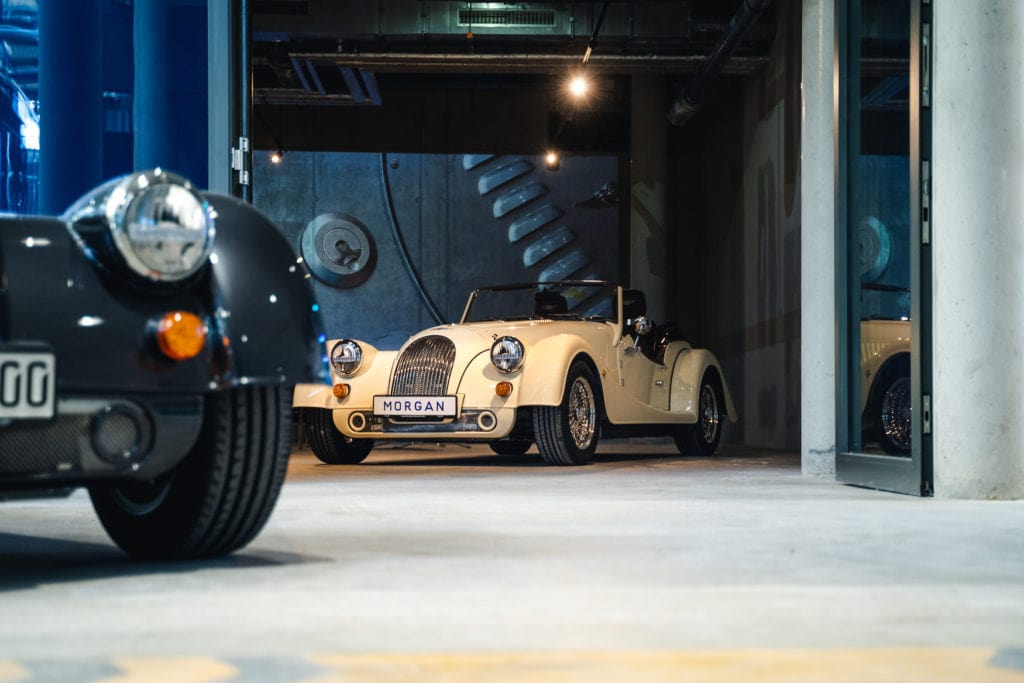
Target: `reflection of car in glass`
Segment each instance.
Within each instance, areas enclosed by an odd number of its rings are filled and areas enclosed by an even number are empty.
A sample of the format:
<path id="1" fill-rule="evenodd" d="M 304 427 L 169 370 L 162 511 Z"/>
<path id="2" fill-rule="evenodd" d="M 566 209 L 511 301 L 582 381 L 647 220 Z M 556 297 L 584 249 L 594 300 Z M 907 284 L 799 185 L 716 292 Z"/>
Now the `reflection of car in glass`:
<path id="1" fill-rule="evenodd" d="M 907 454 L 911 449 L 910 322 L 898 320 L 866 320 L 861 322 L 861 388 L 862 430 L 866 440 L 875 441 L 888 453 Z"/>
<path id="2" fill-rule="evenodd" d="M 723 415 L 735 420 L 735 411 L 718 362 L 710 351 L 694 348 L 667 329 L 659 332 L 646 316 L 644 294 L 598 281 L 565 282 L 491 287 L 472 292 L 460 323 L 433 327 L 414 335 L 397 351 L 378 350 L 368 343 L 345 339 L 328 341 L 334 386 L 297 385 L 292 405 L 303 409 L 309 443 L 315 455 L 327 463 L 357 463 L 366 457 L 376 440 L 484 441 L 500 454 L 522 454 L 535 442 L 543 459 L 550 464 L 577 465 L 590 461 L 600 436 L 671 435 L 683 454 L 712 454 L 719 445 Z"/>
<path id="3" fill-rule="evenodd" d="M 131 555 L 152 558 L 212 556 L 233 551 L 252 539 L 268 519 L 284 477 L 291 442 L 291 385 L 323 376 L 318 316 L 306 276 L 293 251 L 271 223 L 246 204 L 229 197 L 198 193 L 180 178 L 157 170 L 116 179 L 98 188 L 71 207 L 63 218 L 7 217 L 0 220 L 0 444 L 0 499 L 69 493 L 76 486 L 87 486 L 99 519 L 113 540 Z"/>

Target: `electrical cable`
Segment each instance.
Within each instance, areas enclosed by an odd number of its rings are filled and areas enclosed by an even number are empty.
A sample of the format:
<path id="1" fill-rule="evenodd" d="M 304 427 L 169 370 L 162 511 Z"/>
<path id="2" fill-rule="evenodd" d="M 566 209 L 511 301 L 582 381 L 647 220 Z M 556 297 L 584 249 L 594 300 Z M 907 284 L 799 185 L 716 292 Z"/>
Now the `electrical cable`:
<path id="1" fill-rule="evenodd" d="M 392 234 L 398 247 L 400 255 L 405 266 L 421 299 L 426 306 L 437 324 L 442 324 L 444 321 L 439 309 L 425 289 L 420 275 L 411 260 L 408 248 L 403 237 L 395 210 L 393 200 L 387 168 L 387 153 L 380 153 L 381 184 Z"/>

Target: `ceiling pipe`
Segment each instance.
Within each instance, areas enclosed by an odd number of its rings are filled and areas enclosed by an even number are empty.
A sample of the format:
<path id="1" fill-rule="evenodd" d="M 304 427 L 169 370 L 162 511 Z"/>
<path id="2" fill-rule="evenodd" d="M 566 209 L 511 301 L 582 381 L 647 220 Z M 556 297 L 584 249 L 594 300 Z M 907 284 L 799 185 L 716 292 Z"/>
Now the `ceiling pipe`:
<path id="1" fill-rule="evenodd" d="M 741 4 L 729 25 L 728 30 L 702 64 L 696 76 L 687 83 L 679 92 L 668 113 L 668 119 L 671 124 L 678 126 L 684 125 L 700 107 L 706 90 L 713 79 L 719 75 L 750 27 L 754 25 L 762 12 L 771 5 L 771 0 L 742 0 Z"/>
<path id="2" fill-rule="evenodd" d="M 324 53 L 289 53 L 291 60 L 310 60 L 318 64 L 333 64 L 339 67 L 357 68 L 382 73 L 515 73 L 534 74 L 541 73 L 560 74 L 580 64 L 579 55 L 526 53 L 516 54 L 492 53 L 343 53 L 328 52 Z M 702 63 L 702 57 L 697 55 L 609 55 L 598 52 L 591 55 L 588 64 L 604 73 L 696 73 Z M 734 57 L 723 70 L 728 74 L 752 74 L 769 63 L 768 57 L 752 56 Z"/>

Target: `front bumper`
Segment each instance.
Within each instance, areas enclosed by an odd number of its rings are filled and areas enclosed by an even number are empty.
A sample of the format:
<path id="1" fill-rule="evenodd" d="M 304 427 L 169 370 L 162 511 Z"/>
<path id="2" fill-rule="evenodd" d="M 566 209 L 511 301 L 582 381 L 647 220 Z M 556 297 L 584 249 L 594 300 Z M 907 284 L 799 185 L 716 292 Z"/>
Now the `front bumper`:
<path id="1" fill-rule="evenodd" d="M 198 396 L 133 396 L 117 397 L 87 396 L 58 399 L 55 417 L 49 420 L 18 420 L 0 424 L 0 489 L 37 488 L 54 484 L 76 485 L 104 477 L 152 478 L 174 467 L 194 445 L 202 428 L 204 400 Z"/>
<path id="2" fill-rule="evenodd" d="M 452 418 L 401 418 L 376 415 L 370 410 L 335 408 L 332 413 L 336 428 L 349 438 L 382 440 L 391 439 L 402 440 L 419 439 L 463 441 L 468 440 L 488 441 L 505 438 L 511 433 L 516 423 L 517 409 L 512 407 L 469 407 L 463 406 L 458 415 Z"/>

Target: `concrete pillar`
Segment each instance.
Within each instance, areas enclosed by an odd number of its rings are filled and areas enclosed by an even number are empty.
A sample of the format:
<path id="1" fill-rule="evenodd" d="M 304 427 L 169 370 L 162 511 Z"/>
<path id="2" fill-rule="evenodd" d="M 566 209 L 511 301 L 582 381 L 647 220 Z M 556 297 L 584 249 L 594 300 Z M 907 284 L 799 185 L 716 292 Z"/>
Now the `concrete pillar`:
<path id="1" fill-rule="evenodd" d="M 834 478 L 836 450 L 836 378 L 835 223 L 835 171 L 834 84 L 835 24 L 834 0 L 804 0 L 802 30 L 802 107 L 800 179 L 801 187 L 801 460 L 804 476 Z"/>
<path id="2" fill-rule="evenodd" d="M 230 97 L 225 97 L 224 93 L 231 92 L 231 80 L 240 76 L 231 73 L 231 51 L 235 42 L 231 28 L 230 3 L 214 1 L 208 3 L 207 13 L 208 25 L 208 108 L 209 117 L 208 138 L 208 189 L 224 194 L 229 194 L 232 188 L 230 163 L 232 110 Z"/>
<path id="3" fill-rule="evenodd" d="M 99 0 L 54 0 L 40 6 L 39 20 L 40 210 L 42 214 L 60 214 L 75 200 L 103 180 L 102 15 Z"/>
<path id="4" fill-rule="evenodd" d="M 648 316 L 659 322 L 664 322 L 667 314 L 668 261 L 666 185 L 667 165 L 667 144 L 666 140 L 668 103 L 663 79 L 658 76 L 636 75 L 631 80 L 631 103 L 630 236 L 630 286 L 643 290 L 647 299 Z"/>
<path id="5" fill-rule="evenodd" d="M 134 4 L 134 36 L 135 68 L 133 113 L 134 127 L 134 165 L 137 170 L 161 166 L 167 169 L 173 157 L 172 146 L 175 141 L 171 117 L 172 110 L 168 98 L 169 85 L 168 70 L 171 66 L 168 50 L 168 32 L 167 0 L 149 0 Z"/>
<path id="6" fill-rule="evenodd" d="M 933 414 L 935 495 L 960 498 L 1024 498 L 1024 88 L 1024 4 L 1016 0 L 988 0 L 984 3 L 934 2 L 932 226 L 934 275 L 933 287 L 934 383 Z"/>

